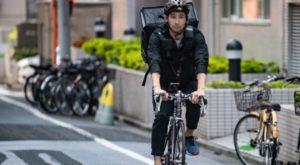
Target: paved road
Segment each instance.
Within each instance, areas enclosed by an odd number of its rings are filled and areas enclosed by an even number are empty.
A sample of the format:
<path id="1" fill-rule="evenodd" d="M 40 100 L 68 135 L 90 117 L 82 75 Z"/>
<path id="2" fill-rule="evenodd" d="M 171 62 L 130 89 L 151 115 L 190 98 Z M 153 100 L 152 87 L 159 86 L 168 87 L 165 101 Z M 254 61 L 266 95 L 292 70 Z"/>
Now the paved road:
<path id="1" fill-rule="evenodd" d="M 132 126 L 116 121 L 114 126 L 103 126 L 94 121 L 92 117 L 78 117 L 55 115 L 49 115 L 42 112 L 37 108 L 33 107 L 26 103 L 21 93 L 13 93 L 0 87 L 0 165 L 78 165 L 132 165 L 153 164 L 152 158 L 150 154 L 150 132 L 142 130 Z M 235 159 L 226 157 L 226 156 L 215 154 L 215 152 L 209 150 L 201 149 L 200 156 L 188 156 L 188 165 L 198 165 L 205 164 L 209 165 L 234 164 L 241 164 Z"/>

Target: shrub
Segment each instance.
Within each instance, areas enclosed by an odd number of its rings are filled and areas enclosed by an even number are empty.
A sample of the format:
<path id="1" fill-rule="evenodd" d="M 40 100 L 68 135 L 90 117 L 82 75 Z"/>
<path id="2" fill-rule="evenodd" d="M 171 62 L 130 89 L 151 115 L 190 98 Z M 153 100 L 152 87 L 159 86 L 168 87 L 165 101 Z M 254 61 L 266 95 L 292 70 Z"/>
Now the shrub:
<path id="1" fill-rule="evenodd" d="M 246 60 L 242 60 L 241 65 L 241 72 L 244 73 L 265 73 L 266 71 L 266 65 L 262 62 L 256 59 L 250 59 Z"/>
<path id="2" fill-rule="evenodd" d="M 21 60 L 21 59 L 34 56 L 38 54 L 38 49 L 36 48 L 15 48 L 15 51 L 13 55 L 13 59 L 15 59 L 17 61 Z"/>
<path id="3" fill-rule="evenodd" d="M 268 62 L 266 65 L 266 72 L 269 73 L 279 73 L 280 69 L 278 65 L 274 62 Z"/>
<path id="4" fill-rule="evenodd" d="M 121 39 L 113 40 L 108 40 L 104 38 L 96 38 L 98 39 L 93 39 L 83 43 L 81 47 L 86 53 L 93 55 L 99 56 L 103 56 L 108 64 L 110 63 L 123 66 L 123 67 L 140 70 L 146 70 L 147 66 L 143 61 L 141 55 L 140 40 L 139 38 L 135 38 L 131 40 L 127 41 Z M 256 59 L 249 59 L 247 60 L 242 60 L 241 65 L 241 73 L 279 73 L 279 66 L 274 63 L 275 62 L 264 63 Z M 219 55 L 210 55 L 209 60 L 208 73 L 228 73 L 228 60 L 225 56 Z"/>
<path id="5" fill-rule="evenodd" d="M 206 86 L 212 88 L 242 88 L 246 86 L 240 82 L 230 81 L 218 80 L 214 80 L 212 81 L 207 83 Z M 298 84 L 292 84 L 286 85 L 286 82 L 282 81 L 275 81 L 267 84 L 268 87 L 273 88 L 300 88 L 300 85 Z"/>
<path id="6" fill-rule="evenodd" d="M 282 81 L 274 81 L 276 82 L 272 82 L 268 83 L 268 86 L 271 88 L 300 88 L 300 85 L 298 84 L 290 84 L 286 85 L 286 82 Z"/>
<path id="7" fill-rule="evenodd" d="M 141 54 L 140 40 L 137 38 L 132 39 L 128 41 L 123 40 L 119 39 L 115 40 L 109 40 L 102 38 L 100 39 L 93 39 L 87 42 L 86 42 L 82 45 L 82 49 L 86 52 L 93 55 L 99 56 L 103 56 L 108 64 L 109 63 L 110 63 L 122 66 L 128 68 L 138 70 L 145 70 L 146 66 L 147 65 L 143 62 L 140 52 Z"/>
<path id="8" fill-rule="evenodd" d="M 214 80 L 212 81 L 207 83 L 206 86 L 212 88 L 242 88 L 245 86 L 240 82 L 230 81 L 218 80 Z"/>
<path id="9" fill-rule="evenodd" d="M 218 55 L 216 56 L 210 56 L 209 60 L 208 73 L 224 73 L 228 72 L 228 62 L 227 58 L 223 56 Z"/>

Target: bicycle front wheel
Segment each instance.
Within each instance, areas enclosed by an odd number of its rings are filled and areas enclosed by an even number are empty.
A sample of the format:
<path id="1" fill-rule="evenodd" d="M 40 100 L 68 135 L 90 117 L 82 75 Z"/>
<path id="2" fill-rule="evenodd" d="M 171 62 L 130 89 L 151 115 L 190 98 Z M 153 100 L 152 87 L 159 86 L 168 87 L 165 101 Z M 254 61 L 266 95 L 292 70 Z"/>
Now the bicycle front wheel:
<path id="1" fill-rule="evenodd" d="M 251 114 L 248 114 L 240 119 L 237 124 L 234 131 L 234 145 L 236 153 L 240 161 L 245 165 L 251 164 L 247 157 L 255 155 L 259 155 L 259 148 L 258 143 L 256 138 L 258 133 L 258 125 L 259 117 Z"/>
<path id="2" fill-rule="evenodd" d="M 174 145 L 175 145 L 174 148 L 175 148 L 173 157 L 175 160 L 173 161 L 177 162 L 173 164 L 180 165 L 185 165 L 186 155 L 185 135 L 185 126 L 183 121 L 178 121 L 177 126 L 176 133 L 175 131 L 176 137 L 175 135 L 176 139 Z"/>

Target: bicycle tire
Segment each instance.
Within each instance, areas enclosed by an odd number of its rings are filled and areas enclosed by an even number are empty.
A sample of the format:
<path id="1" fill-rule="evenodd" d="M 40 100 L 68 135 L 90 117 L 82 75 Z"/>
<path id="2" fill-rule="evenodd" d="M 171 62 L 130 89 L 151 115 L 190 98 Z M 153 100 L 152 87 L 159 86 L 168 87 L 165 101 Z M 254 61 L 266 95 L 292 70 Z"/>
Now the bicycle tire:
<path id="1" fill-rule="evenodd" d="M 264 157 L 264 161 L 265 165 L 271 165 L 271 163 L 270 158 L 271 160 L 272 156 L 271 150 L 272 152 L 272 146 L 269 144 L 268 143 L 266 147 L 265 145 L 264 151 L 265 151 Z M 264 129 L 266 132 L 263 133 L 266 133 L 266 141 L 264 142 L 270 141 L 271 137 L 271 131 L 270 126 L 268 126 L 266 125 Z"/>
<path id="2" fill-rule="evenodd" d="M 40 104 L 43 110 L 44 110 L 49 113 L 57 113 L 58 111 L 58 105 L 57 105 L 55 96 L 54 91 L 55 84 L 57 81 L 57 77 L 55 76 L 50 76 L 46 78 L 41 87 L 40 100 Z"/>
<path id="3" fill-rule="evenodd" d="M 173 127 L 171 126 L 173 125 L 169 126 L 165 141 L 164 148 L 164 153 L 162 157 L 162 164 L 165 165 L 172 165 L 173 162 L 171 161 L 172 145 L 172 133 Z"/>
<path id="4" fill-rule="evenodd" d="M 186 163 L 186 152 L 185 135 L 185 126 L 183 121 L 178 121 L 177 126 L 176 133 L 175 148 L 175 152 L 173 156 L 174 156 L 176 164 L 179 165 L 185 165 Z"/>
<path id="5" fill-rule="evenodd" d="M 271 165 L 276 165 L 278 161 L 277 159 L 280 149 L 280 145 L 278 139 L 279 138 L 275 138 L 271 139 L 273 140 L 273 145 L 271 147 Z"/>
<path id="6" fill-rule="evenodd" d="M 178 121 L 176 124 L 175 129 L 173 129 L 174 127 L 174 125 L 170 126 L 168 133 L 166 137 L 165 148 L 164 154 L 162 158 L 162 161 L 163 165 L 185 165 L 186 163 L 186 155 L 185 136 L 185 126 L 183 121 Z M 175 136 L 171 136 L 173 132 Z"/>
<path id="7" fill-rule="evenodd" d="M 85 81 L 79 81 L 71 90 L 69 94 L 68 95 L 71 107 L 75 115 L 80 116 L 86 115 L 89 110 L 91 105 L 91 101 L 92 95 L 88 85 Z"/>
<path id="8" fill-rule="evenodd" d="M 70 104 L 66 98 L 67 94 L 68 91 L 71 90 L 72 83 L 69 79 L 64 77 L 59 79 L 58 80 L 54 87 L 54 93 L 58 109 L 59 112 L 63 115 L 72 115 L 73 113 L 72 108 L 71 110 Z"/>
<path id="9" fill-rule="evenodd" d="M 34 84 L 34 79 L 37 75 L 38 74 L 33 74 L 31 75 L 30 76 L 26 78 L 25 83 L 23 89 L 25 97 L 26 100 L 32 105 L 36 105 L 37 103 L 35 95 L 34 91 L 35 93 L 34 87 L 35 89 Z"/>
<path id="10" fill-rule="evenodd" d="M 250 161 L 247 159 L 248 155 L 257 154 L 257 153 L 259 149 L 256 141 L 254 140 L 256 136 L 258 131 L 257 129 L 257 125 L 259 120 L 258 116 L 251 114 L 247 114 L 249 115 L 246 115 L 240 119 L 235 127 L 234 132 L 234 136 L 233 138 L 235 150 L 237 155 L 239 159 L 244 165 L 248 165 Z"/>

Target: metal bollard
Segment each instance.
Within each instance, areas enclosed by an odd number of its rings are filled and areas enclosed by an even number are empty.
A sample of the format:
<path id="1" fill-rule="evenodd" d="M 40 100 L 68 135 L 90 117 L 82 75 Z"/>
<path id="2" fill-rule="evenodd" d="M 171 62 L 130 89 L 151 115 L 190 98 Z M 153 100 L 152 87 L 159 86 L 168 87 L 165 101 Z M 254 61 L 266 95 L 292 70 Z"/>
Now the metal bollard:
<path id="1" fill-rule="evenodd" d="M 135 30 L 134 29 L 129 27 L 130 28 L 125 29 L 124 34 L 124 40 L 128 41 L 135 37 Z"/>
<path id="2" fill-rule="evenodd" d="M 229 61 L 229 80 L 232 81 L 241 81 L 241 73 L 240 66 L 242 54 L 242 44 L 237 40 L 230 40 L 227 44 L 226 48 L 227 52 L 227 57 Z"/>
<path id="3" fill-rule="evenodd" d="M 97 17 L 95 21 L 95 25 L 94 30 L 95 30 L 96 38 L 100 38 L 103 37 L 101 38 L 105 37 L 106 26 L 104 21 L 101 17 Z"/>

